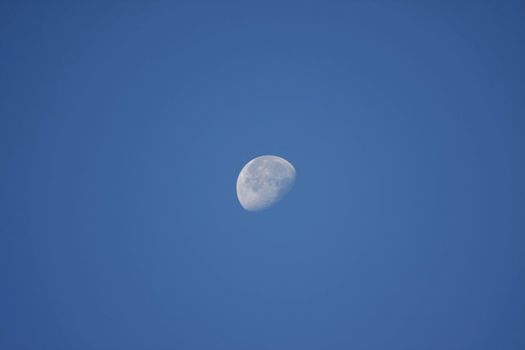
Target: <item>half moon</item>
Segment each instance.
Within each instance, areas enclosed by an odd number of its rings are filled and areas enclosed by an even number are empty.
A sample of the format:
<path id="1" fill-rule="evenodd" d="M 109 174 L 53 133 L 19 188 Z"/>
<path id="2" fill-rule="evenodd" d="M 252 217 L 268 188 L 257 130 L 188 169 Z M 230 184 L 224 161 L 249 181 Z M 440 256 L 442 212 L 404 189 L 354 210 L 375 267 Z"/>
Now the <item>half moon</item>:
<path id="1" fill-rule="evenodd" d="M 236 187 L 238 200 L 243 208 L 249 211 L 257 211 L 265 209 L 271 206 L 280 200 L 290 191 L 294 184 L 296 176 L 296 171 L 292 164 L 286 160 L 280 157 L 271 155 L 265 155 L 253 159 L 246 164 L 242 169 L 238 177 Z"/>

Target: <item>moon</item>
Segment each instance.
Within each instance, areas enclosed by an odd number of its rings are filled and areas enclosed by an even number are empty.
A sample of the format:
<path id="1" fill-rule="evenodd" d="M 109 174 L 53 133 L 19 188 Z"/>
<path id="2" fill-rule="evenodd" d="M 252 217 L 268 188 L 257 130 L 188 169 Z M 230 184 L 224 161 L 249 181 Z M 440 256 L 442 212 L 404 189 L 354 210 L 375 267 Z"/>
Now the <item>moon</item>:
<path id="1" fill-rule="evenodd" d="M 272 155 L 264 155 L 255 158 L 248 162 L 242 169 L 237 179 L 236 187 L 238 200 L 243 208 L 248 211 L 259 211 L 268 208 L 283 198 L 291 189 L 295 183 L 296 173 L 295 169 L 292 164 L 283 158 Z"/>

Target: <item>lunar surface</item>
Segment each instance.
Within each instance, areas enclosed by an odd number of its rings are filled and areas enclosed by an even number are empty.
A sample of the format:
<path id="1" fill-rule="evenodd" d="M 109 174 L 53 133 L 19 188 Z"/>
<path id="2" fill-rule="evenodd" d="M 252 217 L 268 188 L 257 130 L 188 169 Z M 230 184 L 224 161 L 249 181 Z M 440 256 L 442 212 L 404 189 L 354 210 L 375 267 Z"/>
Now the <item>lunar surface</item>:
<path id="1" fill-rule="evenodd" d="M 286 193 L 288 193 L 294 184 L 296 176 L 295 168 L 286 160 L 280 157 L 271 155 L 265 155 L 253 159 L 246 164 L 242 169 L 238 177 L 236 188 L 239 201 L 243 208 L 249 211 L 257 211 L 265 209 L 271 206 L 283 198 Z"/>

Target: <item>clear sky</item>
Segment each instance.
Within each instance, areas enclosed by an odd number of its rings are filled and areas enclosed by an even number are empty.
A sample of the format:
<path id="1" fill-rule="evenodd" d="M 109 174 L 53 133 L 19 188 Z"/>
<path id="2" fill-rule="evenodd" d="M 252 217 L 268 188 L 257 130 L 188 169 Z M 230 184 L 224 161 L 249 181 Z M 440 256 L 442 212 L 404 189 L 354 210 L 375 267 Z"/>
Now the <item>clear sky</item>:
<path id="1" fill-rule="evenodd" d="M 523 1 L 488 1 L 342 1 L 260 2 L 238 1 L 101 2 L 3 1 L 0 13 L 0 349 L 243 349 L 431 349 L 525 350 L 525 6 Z M 235 181 L 245 162 L 264 153 L 287 158 L 297 169 L 296 185 L 283 201 L 266 211 L 254 213 L 243 210 L 236 198 Z"/>

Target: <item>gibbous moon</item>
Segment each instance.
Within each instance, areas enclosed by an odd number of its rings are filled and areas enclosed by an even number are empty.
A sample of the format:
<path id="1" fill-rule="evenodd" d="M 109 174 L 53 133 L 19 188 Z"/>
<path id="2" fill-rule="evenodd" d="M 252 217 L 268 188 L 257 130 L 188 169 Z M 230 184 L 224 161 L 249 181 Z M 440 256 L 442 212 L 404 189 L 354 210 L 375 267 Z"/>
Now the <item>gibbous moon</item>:
<path id="1" fill-rule="evenodd" d="M 280 157 L 271 155 L 265 155 L 253 159 L 246 164 L 242 169 L 238 177 L 236 187 L 238 199 L 243 208 L 249 211 L 257 211 L 265 209 L 271 206 L 284 197 L 284 195 L 290 191 L 294 184 L 296 176 L 296 171 L 292 164 Z"/>

